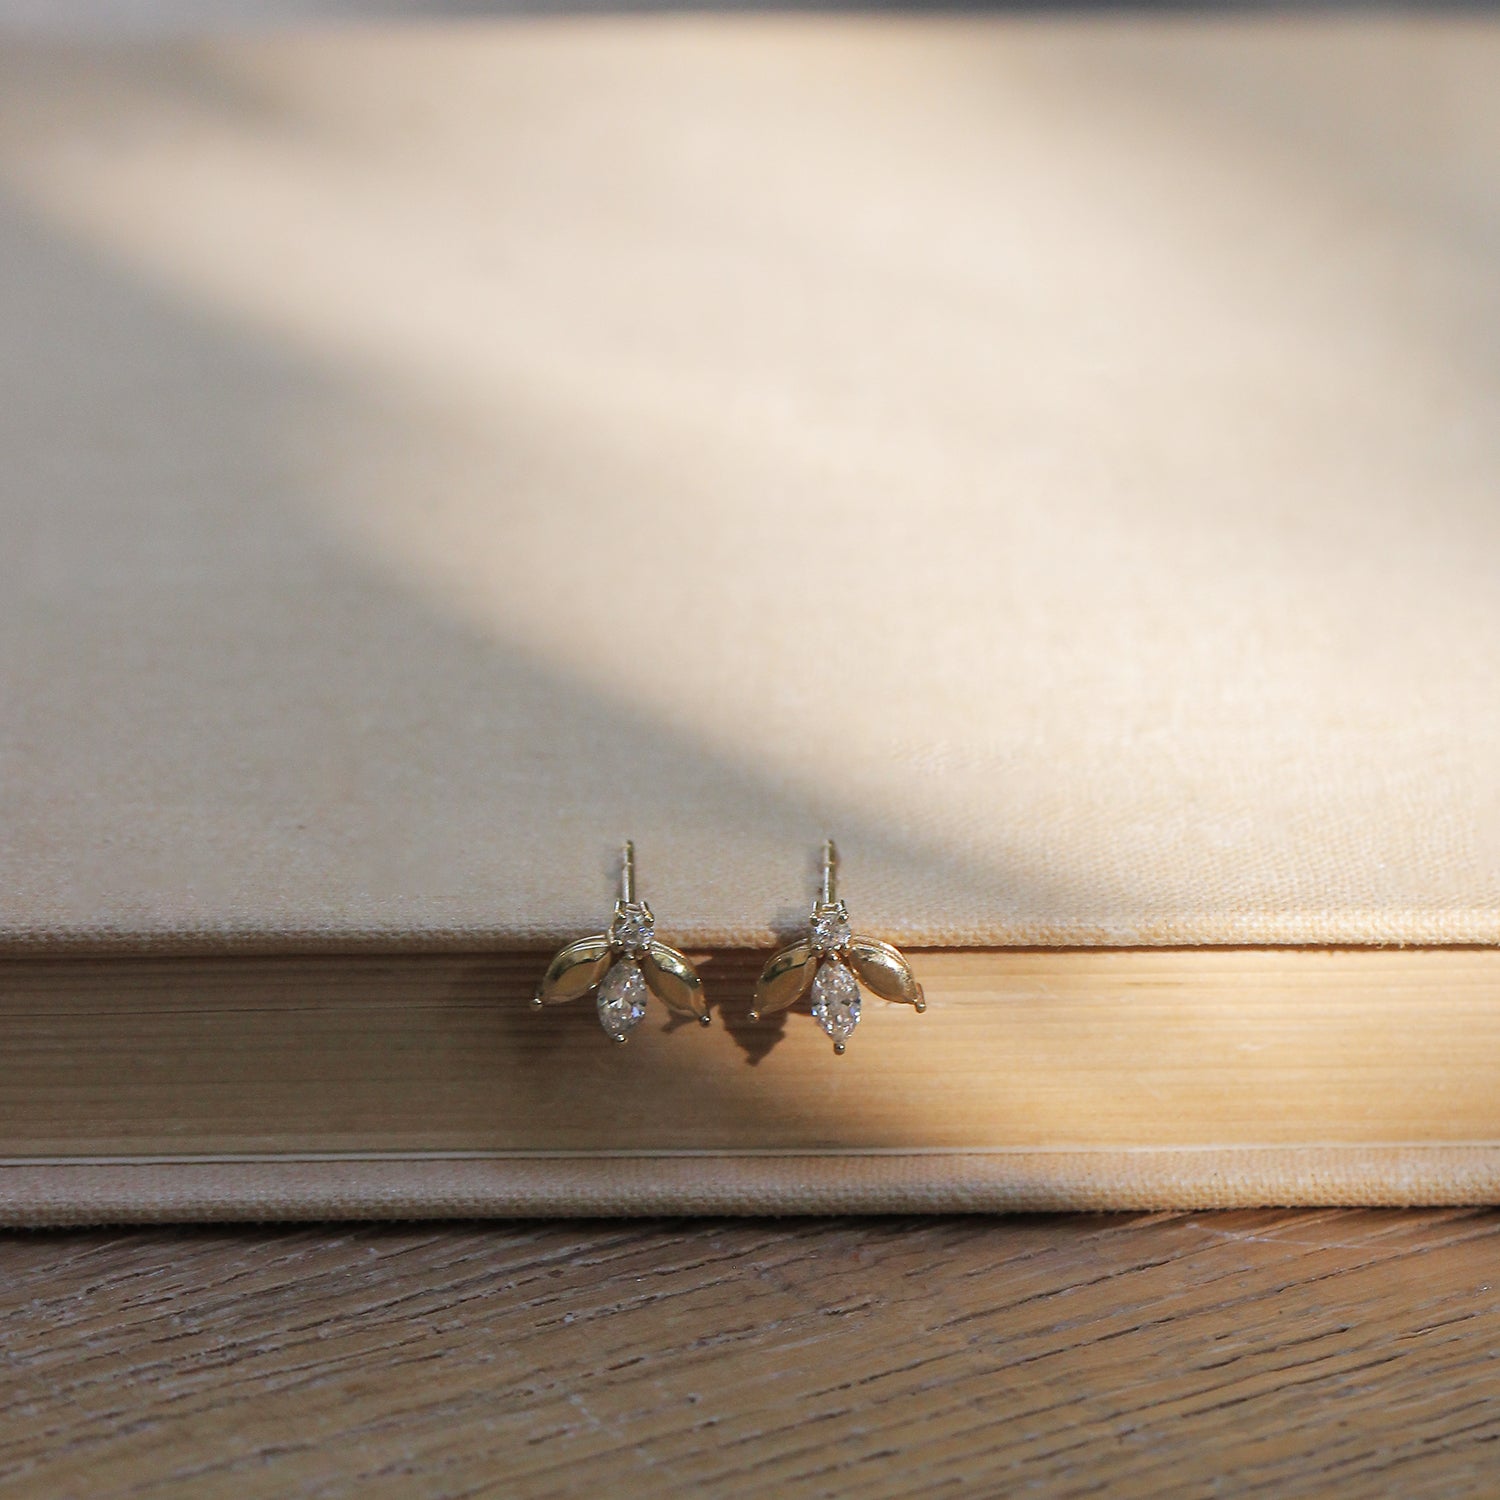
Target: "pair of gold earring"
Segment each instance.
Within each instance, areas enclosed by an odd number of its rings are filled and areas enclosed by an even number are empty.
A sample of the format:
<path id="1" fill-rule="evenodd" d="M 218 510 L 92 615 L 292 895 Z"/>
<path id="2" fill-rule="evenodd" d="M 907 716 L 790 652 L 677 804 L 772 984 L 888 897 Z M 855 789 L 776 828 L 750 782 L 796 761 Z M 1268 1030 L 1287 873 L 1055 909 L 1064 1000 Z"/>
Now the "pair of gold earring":
<path id="1" fill-rule="evenodd" d="M 571 1002 L 595 990 L 601 1028 L 617 1043 L 623 1043 L 645 1015 L 648 993 L 656 996 L 674 1014 L 712 1023 L 702 982 L 685 955 L 657 939 L 650 906 L 636 899 L 633 843 L 623 847 L 620 896 L 608 932 L 571 941 L 554 956 L 532 1000 L 536 1007 Z M 837 852 L 831 839 L 824 846 L 821 891 L 812 908 L 807 936 L 781 950 L 767 963 L 757 984 L 750 1022 L 787 1009 L 810 992 L 812 1015 L 832 1039 L 835 1053 L 841 1055 L 861 1016 L 861 986 L 884 999 L 913 1005 L 919 1013 L 927 1008 L 923 990 L 902 954 L 889 943 L 852 933 L 845 903 L 836 896 Z"/>

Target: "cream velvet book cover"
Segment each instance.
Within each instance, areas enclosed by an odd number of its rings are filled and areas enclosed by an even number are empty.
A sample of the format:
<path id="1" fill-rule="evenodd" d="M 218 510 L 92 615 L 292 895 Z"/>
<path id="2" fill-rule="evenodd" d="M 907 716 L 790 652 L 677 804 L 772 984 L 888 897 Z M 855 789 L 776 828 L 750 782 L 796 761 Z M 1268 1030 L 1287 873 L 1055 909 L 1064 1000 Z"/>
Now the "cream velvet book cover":
<path id="1" fill-rule="evenodd" d="M 663 17 L 333 25 L 111 42 L 0 34 L 0 1213 L 13 1222 L 105 1217 L 1474 1200 L 1500 1187 L 1500 513 L 1499 26 L 1491 18 Z M 525 1004 L 552 947 L 605 925 L 624 836 L 664 937 L 699 960 L 716 1024 L 669 1029 L 658 1014 L 615 1049 L 583 1005 L 535 1016 Z M 857 928 L 903 946 L 928 990 L 926 1015 L 872 1001 L 841 1060 L 805 1012 L 756 1028 L 745 1018 L 758 963 L 804 921 L 829 833 Z"/>

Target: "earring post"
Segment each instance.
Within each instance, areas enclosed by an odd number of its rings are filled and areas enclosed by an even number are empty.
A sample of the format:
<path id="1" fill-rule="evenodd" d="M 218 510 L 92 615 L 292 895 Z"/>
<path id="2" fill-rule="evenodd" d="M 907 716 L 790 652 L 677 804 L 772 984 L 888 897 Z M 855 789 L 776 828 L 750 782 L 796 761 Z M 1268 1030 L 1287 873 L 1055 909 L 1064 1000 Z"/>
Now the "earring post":
<path id="1" fill-rule="evenodd" d="M 635 900 L 635 867 L 634 846 L 632 841 L 628 840 L 623 844 L 621 872 L 621 900 L 627 904 L 633 904 Z"/>
<path id="2" fill-rule="evenodd" d="M 822 904 L 832 904 L 836 898 L 836 870 L 838 858 L 836 847 L 832 839 L 827 839 L 824 844 L 823 857 L 822 890 Z"/>

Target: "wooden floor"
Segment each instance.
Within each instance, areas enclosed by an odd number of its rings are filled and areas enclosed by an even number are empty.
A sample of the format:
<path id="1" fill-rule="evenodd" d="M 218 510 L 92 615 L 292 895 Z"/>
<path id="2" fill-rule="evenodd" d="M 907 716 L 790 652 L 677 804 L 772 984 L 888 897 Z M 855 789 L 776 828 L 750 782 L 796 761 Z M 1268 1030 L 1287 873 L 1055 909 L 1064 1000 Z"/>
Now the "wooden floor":
<path id="1" fill-rule="evenodd" d="M 0 1493 L 7 1497 L 732 1496 L 1456 1496 L 1500 1493 L 1500 1214 L 1489 1212 L 1256 1212 L 1215 1215 L 961 1219 L 556 1223 L 38 1233 L 0 1239 Z"/>

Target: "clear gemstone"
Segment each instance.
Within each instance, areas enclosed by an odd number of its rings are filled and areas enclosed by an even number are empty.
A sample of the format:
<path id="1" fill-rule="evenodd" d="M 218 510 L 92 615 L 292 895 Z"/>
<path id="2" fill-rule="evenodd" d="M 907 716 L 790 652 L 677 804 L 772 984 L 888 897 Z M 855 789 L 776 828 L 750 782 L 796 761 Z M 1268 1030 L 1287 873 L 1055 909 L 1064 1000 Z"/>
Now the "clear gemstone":
<path id="1" fill-rule="evenodd" d="M 831 952 L 841 950 L 850 942 L 851 932 L 846 909 L 842 902 L 815 907 L 810 921 L 809 932 L 810 945 L 814 952 Z"/>
<path id="2" fill-rule="evenodd" d="M 637 957 L 642 956 L 647 952 L 654 935 L 654 919 L 648 907 L 643 903 L 619 903 L 616 909 L 610 932 L 610 939 L 613 946 L 619 950 Z"/>
<path id="3" fill-rule="evenodd" d="M 860 991 L 852 973 L 844 964 L 831 959 L 820 966 L 812 984 L 812 1013 L 836 1044 L 842 1044 L 852 1033 L 860 1020 L 861 1004 Z"/>
<path id="4" fill-rule="evenodd" d="M 599 987 L 597 1003 L 600 1022 L 606 1033 L 616 1040 L 623 1040 L 640 1022 L 645 1015 L 647 990 L 639 965 L 629 959 L 621 959 L 612 966 Z"/>

